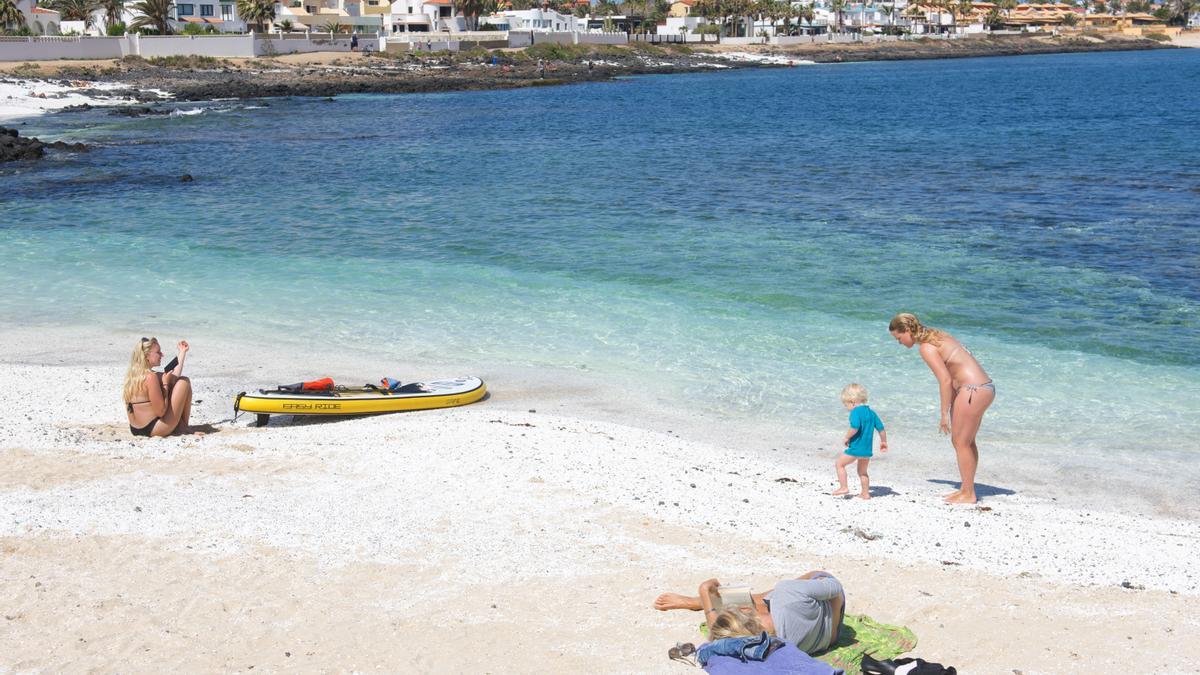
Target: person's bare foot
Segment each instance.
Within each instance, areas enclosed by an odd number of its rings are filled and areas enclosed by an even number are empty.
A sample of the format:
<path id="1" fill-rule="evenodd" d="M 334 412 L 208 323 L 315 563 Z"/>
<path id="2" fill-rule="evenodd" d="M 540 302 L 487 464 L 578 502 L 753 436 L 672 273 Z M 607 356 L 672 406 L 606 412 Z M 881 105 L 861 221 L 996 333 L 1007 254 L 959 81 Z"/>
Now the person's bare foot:
<path id="1" fill-rule="evenodd" d="M 975 504 L 977 500 L 975 497 L 959 493 L 959 494 L 945 499 L 945 502 L 951 504 Z"/>
<path id="2" fill-rule="evenodd" d="M 859 495 L 860 498 L 864 500 L 868 500 L 871 498 L 869 492 L 864 492 Z"/>
<path id="3" fill-rule="evenodd" d="M 848 494 L 848 488 L 839 488 L 831 493 L 832 496 L 843 496 Z"/>
<path id="4" fill-rule="evenodd" d="M 698 599 L 675 593 L 663 593 L 654 600 L 653 607 L 660 611 L 665 611 L 675 609 L 681 609 L 698 610 L 702 609 Z"/>
<path id="5" fill-rule="evenodd" d="M 962 494 L 962 490 L 959 489 L 952 492 L 946 494 L 942 496 L 943 501 L 949 502 L 953 499 L 958 497 Z"/>

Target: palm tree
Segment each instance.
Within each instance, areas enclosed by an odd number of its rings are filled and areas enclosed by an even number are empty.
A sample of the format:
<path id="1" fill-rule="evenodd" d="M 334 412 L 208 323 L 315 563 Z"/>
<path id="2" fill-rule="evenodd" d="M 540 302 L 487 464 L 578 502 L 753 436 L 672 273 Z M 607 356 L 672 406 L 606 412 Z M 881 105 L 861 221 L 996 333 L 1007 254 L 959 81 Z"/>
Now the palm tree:
<path id="1" fill-rule="evenodd" d="M 847 5 L 847 0 L 833 0 L 830 5 L 830 9 L 835 13 L 835 23 L 838 33 L 842 32 L 842 17 Z"/>
<path id="2" fill-rule="evenodd" d="M 242 21 L 255 24 L 256 32 L 266 32 L 266 24 L 273 21 L 275 17 L 275 6 L 273 0 L 237 0 L 237 12 Z"/>
<path id="3" fill-rule="evenodd" d="M 102 0 L 100 4 L 105 14 L 105 28 L 108 29 L 120 23 L 123 19 L 124 5 L 124 0 Z"/>
<path id="4" fill-rule="evenodd" d="M 1190 15 L 1200 10 L 1200 0 L 1172 0 L 1167 4 L 1170 18 L 1168 22 L 1171 25 L 1175 25 L 1186 26 Z"/>
<path id="5" fill-rule="evenodd" d="M 803 4 L 796 10 L 796 15 L 800 22 L 806 21 L 809 24 L 810 34 L 813 27 L 813 22 L 815 19 L 815 13 L 811 3 Z"/>
<path id="6" fill-rule="evenodd" d="M 63 20 L 84 22 L 85 28 L 91 28 L 95 23 L 94 12 L 100 8 L 99 0 L 54 0 L 46 5 L 60 14 Z"/>
<path id="7" fill-rule="evenodd" d="M 130 8 L 140 15 L 128 26 L 131 31 L 150 26 L 154 27 L 160 35 L 168 35 L 173 33 L 170 22 L 175 9 L 173 0 L 139 0 Z"/>
<path id="8" fill-rule="evenodd" d="M 921 7 L 914 3 L 910 3 L 907 8 L 905 13 L 908 15 L 911 24 L 915 25 L 915 22 L 927 20 L 925 10 Z"/>
<path id="9" fill-rule="evenodd" d="M 0 0 L 0 29 L 8 29 L 12 27 L 20 28 L 26 26 L 26 21 L 24 15 L 17 7 L 14 0 Z"/>
<path id="10" fill-rule="evenodd" d="M 958 0 L 957 5 L 959 16 L 966 18 L 970 18 L 974 10 L 974 5 L 973 0 Z"/>
<path id="11" fill-rule="evenodd" d="M 707 25 L 713 22 L 711 21 L 718 17 L 720 12 L 718 0 L 698 0 L 694 6 L 692 12 L 700 17 L 705 19 Z M 720 28 L 718 28 L 717 37 L 720 43 Z"/>
<path id="12" fill-rule="evenodd" d="M 467 25 L 468 29 L 475 30 L 478 24 L 478 18 L 482 10 L 482 0 L 452 0 L 456 13 L 466 17 Z"/>

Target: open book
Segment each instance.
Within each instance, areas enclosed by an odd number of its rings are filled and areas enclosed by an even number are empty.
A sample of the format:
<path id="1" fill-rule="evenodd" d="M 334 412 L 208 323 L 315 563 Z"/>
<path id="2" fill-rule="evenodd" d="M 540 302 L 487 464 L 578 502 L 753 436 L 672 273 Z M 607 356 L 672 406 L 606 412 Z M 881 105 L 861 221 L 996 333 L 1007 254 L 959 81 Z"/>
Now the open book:
<path id="1" fill-rule="evenodd" d="M 719 612 L 726 608 L 746 606 L 753 607 L 753 600 L 750 585 L 723 586 L 725 585 L 710 589 L 710 599 L 715 610 Z"/>

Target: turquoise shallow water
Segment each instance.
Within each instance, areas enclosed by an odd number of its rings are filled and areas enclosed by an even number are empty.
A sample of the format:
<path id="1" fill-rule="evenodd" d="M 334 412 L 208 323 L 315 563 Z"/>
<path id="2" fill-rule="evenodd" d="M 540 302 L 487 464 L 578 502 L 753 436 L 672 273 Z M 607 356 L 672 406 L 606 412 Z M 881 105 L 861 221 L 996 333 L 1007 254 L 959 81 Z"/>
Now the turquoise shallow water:
<path id="1" fill-rule="evenodd" d="M 86 138 L 102 145 L 94 153 L 0 171 L 1 320 L 45 325 L 171 323 L 253 339 L 355 346 L 379 344 L 381 354 L 579 372 L 660 392 L 731 419 L 838 429 L 843 415 L 835 394 L 849 380 L 867 384 L 880 414 L 916 439 L 933 439 L 936 385 L 916 354 L 896 346 L 885 329 L 892 313 L 907 309 L 961 337 L 981 359 L 1001 391 L 986 428 L 988 441 L 1035 452 L 1068 452 L 1078 461 L 1196 458 L 1200 446 L 1200 134 L 1193 119 L 1200 82 L 1200 51 L 1184 50 L 833 66 L 645 78 L 551 89 L 410 96 L 345 96 L 332 103 L 302 100 L 179 106 L 199 113 L 128 121 L 93 112 L 32 120 L 24 133 Z"/>

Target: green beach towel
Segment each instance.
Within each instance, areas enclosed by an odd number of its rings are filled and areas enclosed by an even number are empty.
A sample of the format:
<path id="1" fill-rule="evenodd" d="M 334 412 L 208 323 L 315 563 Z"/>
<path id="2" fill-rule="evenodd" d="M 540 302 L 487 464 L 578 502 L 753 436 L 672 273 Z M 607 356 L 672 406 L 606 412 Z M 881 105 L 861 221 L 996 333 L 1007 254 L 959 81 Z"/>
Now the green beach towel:
<path id="1" fill-rule="evenodd" d="M 837 640 L 831 649 L 813 656 L 837 668 L 841 668 L 847 673 L 857 673 L 861 671 L 861 662 L 864 654 L 869 654 L 874 658 L 882 660 L 895 658 L 915 648 L 917 644 L 917 639 L 914 633 L 907 628 L 880 623 L 865 615 L 852 615 L 846 614 Z M 700 633 L 708 640 L 707 623 L 700 623 Z"/>
<path id="2" fill-rule="evenodd" d="M 915 648 L 917 644 L 917 639 L 914 633 L 907 628 L 879 623 L 865 615 L 852 615 L 846 614 L 837 641 L 831 649 L 813 656 L 849 673 L 861 672 L 861 662 L 864 653 L 870 654 L 873 658 L 883 660 L 894 658 Z"/>

